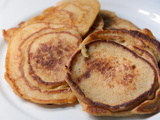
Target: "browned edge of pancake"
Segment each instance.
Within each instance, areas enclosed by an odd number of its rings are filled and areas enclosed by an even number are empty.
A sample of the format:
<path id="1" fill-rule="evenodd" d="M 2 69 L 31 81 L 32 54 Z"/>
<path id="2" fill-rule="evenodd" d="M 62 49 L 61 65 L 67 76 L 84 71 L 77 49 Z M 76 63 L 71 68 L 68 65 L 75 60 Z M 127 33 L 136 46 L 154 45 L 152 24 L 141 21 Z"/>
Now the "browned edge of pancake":
<path id="1" fill-rule="evenodd" d="M 154 72 L 154 83 L 152 85 L 151 89 L 140 95 L 135 99 L 133 99 L 133 100 L 123 104 L 114 106 L 107 105 L 99 102 L 95 102 L 85 96 L 85 95 L 81 90 L 77 84 L 73 81 L 72 82 L 71 75 L 73 60 L 76 56 L 76 55 L 81 54 L 81 50 L 80 49 L 76 51 L 77 52 L 73 55 L 68 63 L 67 70 L 68 70 L 66 75 L 67 81 L 67 83 L 71 86 L 72 91 L 76 90 L 79 95 L 77 96 L 78 100 L 80 95 L 81 96 L 80 100 L 84 99 L 83 100 L 83 102 L 92 106 L 95 107 L 106 109 L 107 109 L 113 112 L 118 112 L 124 110 L 122 111 L 130 110 L 134 108 L 146 100 L 151 99 L 155 96 L 155 95 L 154 91 L 156 90 L 158 86 L 157 82 L 157 77 L 156 72 L 153 66 L 147 61 L 141 57 L 140 57 L 135 53 L 126 47 L 117 43 L 113 42 L 114 41 L 99 40 L 95 40 L 90 42 L 85 45 L 87 49 L 88 47 L 88 46 L 96 42 L 104 42 L 108 43 L 113 44 L 122 48 L 125 50 L 129 51 L 131 54 L 137 58 L 141 59 L 142 60 L 152 68 Z M 131 106 L 134 104 L 136 106 Z M 127 107 L 129 109 L 124 109 Z M 121 109 L 123 110 L 118 110 Z"/>

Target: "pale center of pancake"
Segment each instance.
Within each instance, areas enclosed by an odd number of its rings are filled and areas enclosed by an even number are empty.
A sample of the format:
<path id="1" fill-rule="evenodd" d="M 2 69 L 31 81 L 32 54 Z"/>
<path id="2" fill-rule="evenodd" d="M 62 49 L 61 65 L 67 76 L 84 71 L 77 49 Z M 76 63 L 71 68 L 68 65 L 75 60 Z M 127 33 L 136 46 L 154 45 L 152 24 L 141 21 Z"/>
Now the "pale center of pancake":
<path id="1" fill-rule="evenodd" d="M 114 106 L 124 104 L 138 98 L 138 97 L 142 95 L 143 97 L 147 95 L 143 95 L 143 94 L 151 89 L 155 79 L 154 72 L 151 66 L 130 51 L 129 51 L 125 49 L 121 46 L 114 45 L 110 43 L 110 44 L 99 43 L 98 45 L 96 44 L 89 47 L 88 49 L 89 58 L 80 57 L 77 57 L 75 65 L 76 66 L 71 69 L 74 71 L 74 75 L 72 75 L 72 77 L 85 95 L 87 97 L 92 100 L 92 101 L 109 105 Z"/>
<path id="2" fill-rule="evenodd" d="M 86 58 L 86 64 L 90 70 L 88 71 L 86 73 L 87 77 L 88 76 L 90 75 L 90 71 L 91 69 L 96 73 L 98 73 L 102 75 L 103 77 L 102 81 L 106 81 L 107 85 L 111 88 L 118 86 L 116 85 L 121 86 L 118 91 L 121 92 L 125 92 L 127 95 L 129 90 L 121 88 L 123 87 L 131 89 L 136 89 L 135 83 L 137 80 L 137 76 L 139 76 L 139 74 L 138 70 L 137 70 L 135 65 L 130 61 L 123 57 L 122 64 L 118 61 L 116 57 L 112 56 L 108 56 L 108 58 L 106 59 L 96 59 L 93 61 L 89 61 L 88 63 Z M 125 73 L 122 71 L 126 71 Z"/>
<path id="3" fill-rule="evenodd" d="M 75 49 L 76 49 L 77 42 L 76 39 L 74 44 L 72 44 L 67 41 L 66 40 L 67 34 L 45 34 L 47 35 L 43 35 L 36 39 L 30 44 L 29 49 L 28 55 L 29 59 L 28 61 L 30 66 L 30 71 L 37 76 L 43 81 L 48 82 L 54 82 L 63 81 L 65 80 L 65 76 L 63 74 L 65 71 L 65 65 Z M 68 37 L 71 38 L 71 37 L 72 36 Z M 32 76 L 34 76 L 33 74 Z"/>

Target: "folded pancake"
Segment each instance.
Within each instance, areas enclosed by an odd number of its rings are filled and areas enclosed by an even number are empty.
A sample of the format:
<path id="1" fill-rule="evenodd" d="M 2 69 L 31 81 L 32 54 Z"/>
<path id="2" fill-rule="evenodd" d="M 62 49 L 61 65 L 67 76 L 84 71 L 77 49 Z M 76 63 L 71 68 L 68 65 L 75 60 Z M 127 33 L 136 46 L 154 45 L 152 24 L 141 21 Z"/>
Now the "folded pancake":
<path id="1" fill-rule="evenodd" d="M 96 115 L 102 115 L 117 116 L 137 114 L 144 114 L 156 112 L 159 110 L 159 103 L 159 99 L 156 92 L 159 90 L 159 85 L 158 76 L 154 66 L 131 50 L 124 46 L 120 44 L 113 41 L 109 41 L 103 39 L 99 40 L 94 40 L 89 42 L 85 44 L 88 55 L 87 59 L 81 52 L 81 50 L 77 50 L 77 52 L 73 55 L 68 64 L 67 71 L 67 82 L 78 99 L 83 108 L 83 110 L 91 114 Z M 155 110 L 155 107 L 151 107 L 145 111 L 144 107 L 152 105 L 154 100 L 154 104 L 158 106 L 158 109 Z M 147 105 L 141 106 L 146 103 L 147 101 Z M 139 108 L 143 110 L 138 111 Z M 153 101 L 149 102 L 148 101 Z"/>
<path id="2" fill-rule="evenodd" d="M 5 78 L 11 86 L 13 90 L 18 96 L 32 101 L 37 103 L 46 104 L 59 104 L 72 103 L 76 101 L 76 97 L 75 97 L 67 83 L 66 84 L 64 73 L 65 75 L 65 65 L 70 57 L 73 53 L 78 47 L 81 41 L 81 38 L 78 33 L 74 28 L 67 28 L 62 25 L 57 25 L 49 23 L 43 22 L 31 24 L 20 29 L 12 38 L 9 43 L 6 58 L 6 62 L 5 66 L 6 70 L 5 74 Z"/>
<path id="3" fill-rule="evenodd" d="M 42 14 L 35 17 L 29 20 L 22 25 L 24 26 L 38 21 L 45 22 L 49 22 L 53 24 L 65 24 L 71 26 L 76 26 L 80 35 L 83 36 L 88 32 L 94 21 L 95 20 L 100 8 L 100 5 L 98 1 L 96 0 L 73 0 L 64 0 L 60 2 L 59 2 L 56 7 L 52 7 L 48 8 L 42 12 Z M 3 35 L 5 39 L 9 41 L 13 35 L 19 28 L 10 28 L 12 29 L 12 33 L 10 29 L 6 30 L 3 30 Z"/>

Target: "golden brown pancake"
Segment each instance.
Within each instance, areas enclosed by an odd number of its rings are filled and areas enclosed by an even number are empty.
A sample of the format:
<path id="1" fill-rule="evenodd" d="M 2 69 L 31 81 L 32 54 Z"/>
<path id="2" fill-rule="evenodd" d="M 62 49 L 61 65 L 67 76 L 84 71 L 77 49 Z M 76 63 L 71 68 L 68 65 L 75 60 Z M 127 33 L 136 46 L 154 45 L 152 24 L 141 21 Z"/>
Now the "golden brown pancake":
<path id="1" fill-rule="evenodd" d="M 82 42 L 84 42 L 83 44 L 93 40 L 100 39 L 105 39 L 110 41 L 114 41 L 127 47 L 131 50 L 135 52 L 138 56 L 142 57 L 148 61 L 153 66 L 156 71 L 157 77 L 160 84 L 159 70 L 157 62 L 158 62 L 159 50 L 159 43 L 157 40 L 153 39 L 148 36 L 136 31 L 131 31 L 123 30 L 114 29 L 116 30 L 108 30 L 101 32 L 94 33 L 87 38 Z M 157 89 L 157 90 L 155 99 L 146 101 L 138 107 L 133 110 L 132 111 L 136 114 L 140 114 L 144 112 L 148 113 L 152 113 L 158 111 L 160 106 L 160 100 L 159 102 L 160 96 L 160 88 Z M 102 109 L 91 106 L 90 106 L 83 104 L 85 111 L 89 111 L 92 114 L 93 111 L 100 111 L 97 113 L 93 113 L 94 114 L 99 114 L 100 116 L 100 113 L 99 113 Z M 82 49 L 84 55 L 87 57 L 87 55 L 85 51 L 85 49 Z M 121 115 L 126 115 L 126 113 L 122 113 Z M 121 114 L 113 114 L 118 116 Z M 113 115 L 112 113 L 109 115 Z M 109 113 L 108 110 L 107 112 Z M 127 114 L 129 114 L 128 112 Z"/>
<path id="2" fill-rule="evenodd" d="M 65 75 L 65 65 L 70 57 L 73 53 L 78 47 L 81 41 L 81 38 L 78 33 L 74 28 L 64 28 L 64 26 L 43 22 L 31 24 L 20 29 L 12 38 L 9 43 L 7 52 L 5 68 L 6 67 L 5 78 L 11 86 L 13 90 L 18 96 L 32 101 L 37 103 L 46 104 L 59 104 L 72 103 L 76 101 L 76 97 L 75 97 L 67 83 L 66 84 L 64 73 Z"/>
<path id="3" fill-rule="evenodd" d="M 35 17 L 29 20 L 22 25 L 24 26 L 38 21 L 43 22 L 49 22 L 53 24 L 64 24 L 68 26 L 76 26 L 80 35 L 83 37 L 89 30 L 95 20 L 100 8 L 99 2 L 96 0 L 86 0 L 70 0 L 66 1 L 61 1 L 56 7 L 52 7 L 48 8 L 42 12 L 42 14 Z M 13 28 L 7 30 L 3 30 L 3 35 L 6 40 L 9 41 L 9 40 L 13 35 L 20 27 L 16 28 Z M 12 32 L 11 30 L 12 29 Z"/>
<path id="4" fill-rule="evenodd" d="M 101 40 L 95 40 L 91 41 L 85 45 L 88 53 L 88 58 L 84 57 L 80 49 L 73 55 L 68 64 L 67 82 L 78 99 L 83 108 L 83 110 L 93 115 L 99 115 L 120 116 L 136 114 L 144 114 L 153 113 L 159 111 L 159 105 L 160 107 L 159 100 L 159 85 L 158 76 L 154 66 L 131 50 L 124 46 L 120 44 L 113 41 L 108 41 L 103 39 Z M 154 104 L 154 107 L 149 106 Z"/>
<path id="5" fill-rule="evenodd" d="M 82 106 L 83 106 L 83 110 L 86 111 L 91 114 L 101 116 L 107 115 L 108 116 L 127 116 L 133 114 L 144 114 L 145 111 L 145 114 L 149 114 L 158 112 L 160 107 L 160 89 L 159 87 L 155 93 L 155 97 L 156 96 L 154 99 L 148 100 L 145 101 L 135 108 L 130 111 L 120 112 L 121 113 L 117 112 L 118 113 L 114 112 L 114 113 L 99 107 L 95 107 L 90 105 L 88 105 L 80 101 L 79 101 Z M 159 69 L 158 67 L 155 59 L 154 56 L 149 53 L 148 52 L 138 48 L 137 48 L 133 49 L 133 50 L 138 53 L 139 56 L 141 53 L 141 57 L 142 57 L 151 63 L 155 69 L 158 76 L 157 77 L 159 81 L 160 84 Z"/>

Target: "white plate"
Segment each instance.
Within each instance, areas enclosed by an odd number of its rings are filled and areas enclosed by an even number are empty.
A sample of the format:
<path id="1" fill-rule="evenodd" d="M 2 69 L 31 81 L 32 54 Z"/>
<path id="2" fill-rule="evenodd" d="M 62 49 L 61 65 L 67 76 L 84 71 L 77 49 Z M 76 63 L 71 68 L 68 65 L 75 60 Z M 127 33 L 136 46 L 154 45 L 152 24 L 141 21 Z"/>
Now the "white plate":
<path id="1" fill-rule="evenodd" d="M 3 38 L 1 34 L 0 35 L 0 91 L 0 119 L 7 120 L 45 120 L 94 120 L 117 119 L 141 119 L 156 120 L 160 120 L 160 113 L 150 116 L 139 116 L 123 118 L 101 117 L 95 117 L 88 114 L 82 111 L 82 107 L 78 104 L 70 106 L 40 105 L 32 103 L 18 97 L 13 92 L 11 88 L 8 83 L 4 79 L 4 74 L 5 70 L 4 68 L 5 60 L 5 56 L 7 49 L 7 42 Z M 125 0 L 100 0 L 101 5 L 101 9 L 106 9 L 110 10 L 115 11 L 117 15 L 123 18 L 127 19 L 131 21 L 136 25 L 141 28 L 149 28 L 160 41 L 160 10 L 159 4 L 160 6 L 160 1 L 158 0 L 130 0 L 131 1 Z M 39 14 L 46 8 L 56 4 L 57 0 L 0 0 L 0 29 L 7 29 L 11 27 L 16 26 L 19 22 L 27 20 Z"/>

